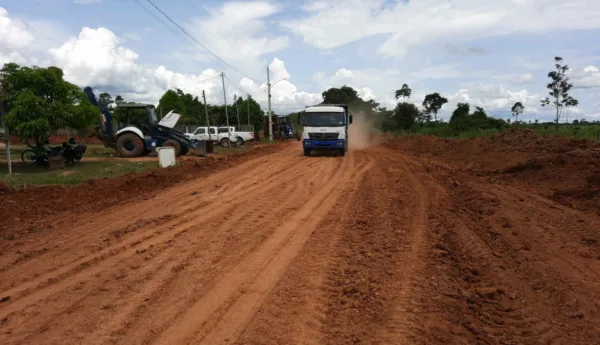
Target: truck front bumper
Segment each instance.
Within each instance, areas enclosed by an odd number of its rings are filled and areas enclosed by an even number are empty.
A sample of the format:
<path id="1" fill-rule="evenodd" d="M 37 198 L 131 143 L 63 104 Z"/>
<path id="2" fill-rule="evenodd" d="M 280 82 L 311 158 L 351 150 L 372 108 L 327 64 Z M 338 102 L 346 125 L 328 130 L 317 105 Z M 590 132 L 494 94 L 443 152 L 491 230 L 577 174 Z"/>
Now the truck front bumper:
<path id="1" fill-rule="evenodd" d="M 303 145 L 304 149 L 319 150 L 337 150 L 345 148 L 346 143 L 344 139 L 330 140 L 317 140 L 303 139 Z"/>

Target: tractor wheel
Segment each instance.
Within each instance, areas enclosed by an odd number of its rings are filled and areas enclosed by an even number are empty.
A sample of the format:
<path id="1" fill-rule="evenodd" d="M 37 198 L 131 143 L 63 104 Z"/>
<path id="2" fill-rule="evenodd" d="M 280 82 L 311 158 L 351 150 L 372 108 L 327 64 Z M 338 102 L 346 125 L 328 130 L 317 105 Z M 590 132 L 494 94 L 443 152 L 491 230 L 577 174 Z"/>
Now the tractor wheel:
<path id="1" fill-rule="evenodd" d="M 345 149 L 341 149 L 339 154 L 341 155 L 339 156 L 343 156 L 341 157 L 345 156 L 346 150 Z"/>
<path id="2" fill-rule="evenodd" d="M 304 149 L 304 156 L 310 156 L 311 150 L 309 149 Z"/>
<path id="3" fill-rule="evenodd" d="M 141 157 L 145 149 L 143 140 L 140 137 L 133 133 L 125 133 L 118 137 L 116 145 L 117 150 L 120 156 L 129 158 L 134 157 Z"/>
<path id="4" fill-rule="evenodd" d="M 165 147 L 173 147 L 175 152 L 175 154 L 177 157 L 181 155 L 182 153 L 182 147 L 178 141 L 171 139 L 169 139 L 165 141 L 162 146 Z"/>
<path id="5" fill-rule="evenodd" d="M 185 143 L 181 145 L 181 155 L 186 155 L 189 151 L 189 146 Z"/>
<path id="6" fill-rule="evenodd" d="M 295 134 L 297 142 L 298 141 L 302 140 L 301 139 L 300 133 L 296 132 Z"/>
<path id="7" fill-rule="evenodd" d="M 231 147 L 230 146 L 230 142 L 228 138 L 224 138 L 219 142 L 220 146 L 227 148 Z"/>
<path id="8" fill-rule="evenodd" d="M 284 141 L 285 139 L 285 135 L 283 131 L 282 130 L 279 134 L 280 138 L 280 140 Z"/>

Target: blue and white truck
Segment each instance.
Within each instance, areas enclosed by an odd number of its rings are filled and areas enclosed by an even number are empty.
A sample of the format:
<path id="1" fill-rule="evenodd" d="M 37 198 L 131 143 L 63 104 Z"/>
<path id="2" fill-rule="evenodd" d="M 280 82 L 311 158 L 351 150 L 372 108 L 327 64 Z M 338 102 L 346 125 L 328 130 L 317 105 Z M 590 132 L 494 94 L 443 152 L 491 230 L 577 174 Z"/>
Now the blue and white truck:
<path id="1" fill-rule="evenodd" d="M 312 151 L 337 151 L 343 157 L 348 149 L 348 127 L 352 122 L 352 115 L 349 114 L 348 105 L 342 104 L 321 104 L 319 105 L 306 107 L 303 116 L 304 120 L 303 141 L 304 156 L 309 156 Z"/>

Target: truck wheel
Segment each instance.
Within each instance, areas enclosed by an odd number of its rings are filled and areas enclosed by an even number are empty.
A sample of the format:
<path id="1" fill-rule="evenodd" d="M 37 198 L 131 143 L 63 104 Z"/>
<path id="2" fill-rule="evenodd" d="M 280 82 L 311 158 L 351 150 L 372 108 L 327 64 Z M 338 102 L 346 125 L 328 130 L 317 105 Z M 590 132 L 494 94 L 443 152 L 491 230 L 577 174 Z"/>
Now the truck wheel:
<path id="1" fill-rule="evenodd" d="M 182 152 L 182 148 L 180 144 L 180 143 L 175 140 L 171 139 L 169 139 L 165 141 L 162 146 L 165 147 L 173 147 L 175 152 L 176 157 L 177 156 L 180 156 Z"/>
<path id="2" fill-rule="evenodd" d="M 124 133 L 117 138 L 116 147 L 117 151 L 120 156 L 129 158 L 134 157 L 141 157 L 145 149 L 143 140 L 140 137 L 133 133 Z"/>
<path id="3" fill-rule="evenodd" d="M 243 146 L 244 144 L 244 142 L 243 138 L 239 137 L 238 138 L 238 139 L 236 143 L 239 146 Z"/>
<path id="4" fill-rule="evenodd" d="M 224 138 L 219 142 L 220 146 L 228 148 L 230 147 L 230 143 L 229 139 L 225 138 Z"/>
<path id="5" fill-rule="evenodd" d="M 310 156 L 311 150 L 309 149 L 304 149 L 304 156 Z"/>

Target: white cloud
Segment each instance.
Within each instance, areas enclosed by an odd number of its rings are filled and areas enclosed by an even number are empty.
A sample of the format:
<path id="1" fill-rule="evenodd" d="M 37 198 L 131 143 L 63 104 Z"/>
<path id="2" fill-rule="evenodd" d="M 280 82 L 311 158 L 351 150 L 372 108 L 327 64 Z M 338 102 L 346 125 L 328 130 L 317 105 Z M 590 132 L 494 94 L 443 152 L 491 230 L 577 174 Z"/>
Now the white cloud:
<path id="1" fill-rule="evenodd" d="M 265 54 L 277 52 L 289 45 L 289 37 L 282 35 L 271 35 L 272 30 L 268 29 L 266 21 L 270 16 L 278 12 L 279 8 L 270 2 L 261 1 L 253 2 L 229 2 L 216 9 L 207 9 L 211 16 L 192 19 L 186 26 L 191 34 L 195 37 L 214 53 L 227 62 L 251 77 L 256 79 L 260 75 L 262 81 L 264 74 L 261 69 L 266 65 L 267 61 L 261 59 Z M 189 60 L 190 56 L 197 61 L 210 61 L 222 64 L 199 46 L 195 45 L 180 58 Z"/>
<path id="2" fill-rule="evenodd" d="M 162 66 L 151 68 L 138 62 L 138 54 L 122 45 L 116 35 L 110 30 L 103 28 L 96 29 L 84 28 L 78 36 L 69 38 L 67 42 L 51 51 L 57 65 L 64 70 L 66 79 L 80 86 L 91 86 L 99 90 L 113 90 L 112 93 L 121 95 L 127 100 L 156 103 L 167 89 L 181 88 L 184 92 L 200 97 L 205 90 L 207 102 L 214 104 L 223 104 L 223 96 L 222 83 L 219 72 L 213 69 L 206 69 L 197 74 L 185 74 L 172 71 Z M 275 58 L 270 65 L 272 87 L 272 103 L 274 111 L 281 112 L 296 110 L 322 101 L 321 95 L 301 91 L 290 81 L 291 77 L 283 61 Z M 267 101 L 266 84 L 258 84 L 247 78 L 240 79 L 227 73 L 226 90 L 228 103 L 232 102 L 234 93 L 245 98 L 248 91 L 266 110 Z"/>
<path id="3" fill-rule="evenodd" d="M 571 83 L 573 84 L 575 89 L 583 89 L 596 88 L 600 87 L 600 69 L 596 66 L 591 65 L 585 67 L 582 69 L 571 70 L 569 75 Z"/>
<path id="4" fill-rule="evenodd" d="M 519 85 L 532 84 L 535 79 L 534 75 L 531 73 L 524 73 L 516 78 L 514 81 L 515 84 Z"/>
<path id="5" fill-rule="evenodd" d="M 516 102 L 521 102 L 525 107 L 525 113 L 535 113 L 539 112 L 540 96 L 536 94 L 532 94 L 528 91 L 524 89 L 517 91 L 510 90 L 501 85 L 493 84 L 475 84 L 461 89 L 453 95 L 447 96 L 449 103 L 444 107 L 447 109 L 453 109 L 458 102 L 467 102 L 474 106 L 478 106 L 482 107 L 487 111 L 509 110 Z"/>
<path id="6" fill-rule="evenodd" d="M 31 44 L 33 40 L 33 35 L 27 30 L 25 25 L 23 22 L 9 18 L 6 8 L 0 7 L 0 52 L 3 48 L 7 50 L 21 49 Z"/>
<path id="7" fill-rule="evenodd" d="M 488 1 L 456 0 L 451 2 L 443 0 L 399 1 L 392 5 L 383 0 L 350 0 L 346 1 L 328 0 L 309 6 L 310 11 L 306 17 L 282 22 L 282 26 L 291 30 L 302 37 L 305 42 L 321 49 L 332 49 L 365 38 L 383 34 L 391 35 L 379 48 L 379 53 L 385 56 L 403 56 L 409 49 L 436 41 L 446 42 L 450 40 L 456 42 L 501 35 L 555 32 L 562 30 L 593 29 L 600 28 L 600 4 L 595 0 L 581 0 L 574 2 L 566 2 L 559 0 L 534 0 Z"/>
<path id="8" fill-rule="evenodd" d="M 271 101 L 274 111 L 282 113 L 294 111 L 302 109 L 306 106 L 320 103 L 323 99 L 321 93 L 311 93 L 303 91 L 299 91 L 295 85 L 290 81 L 291 77 L 285 66 L 284 62 L 275 57 L 269 66 L 271 74 Z M 250 92 L 257 101 L 263 105 L 267 105 L 267 100 L 266 84 L 257 84 L 253 81 L 247 78 L 242 78 L 240 82 L 240 88 L 245 91 Z"/>
<path id="9" fill-rule="evenodd" d="M 111 31 L 104 28 L 92 29 L 85 27 L 77 37 L 71 37 L 68 41 L 58 48 L 51 49 L 50 51 L 57 64 L 63 68 L 65 74 L 65 78 L 78 85 L 113 85 L 128 89 L 128 91 L 144 92 L 147 87 L 141 77 L 143 72 L 137 62 L 138 54 L 120 45 L 116 35 Z"/>

